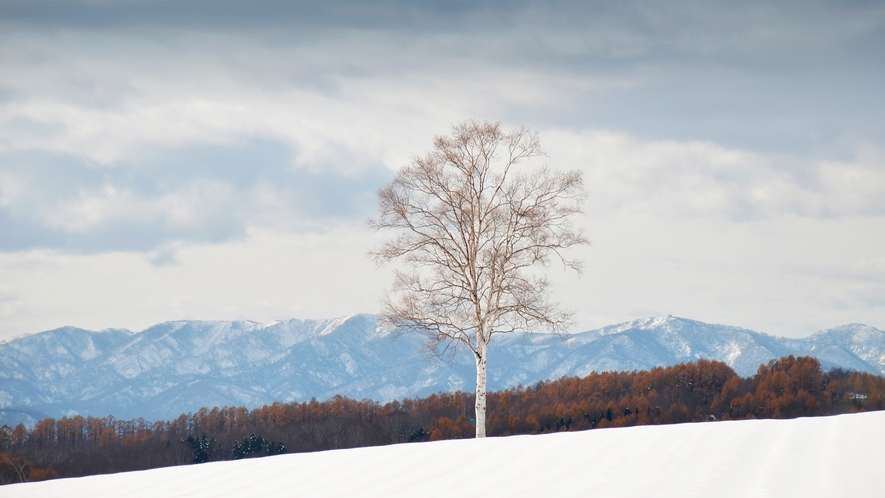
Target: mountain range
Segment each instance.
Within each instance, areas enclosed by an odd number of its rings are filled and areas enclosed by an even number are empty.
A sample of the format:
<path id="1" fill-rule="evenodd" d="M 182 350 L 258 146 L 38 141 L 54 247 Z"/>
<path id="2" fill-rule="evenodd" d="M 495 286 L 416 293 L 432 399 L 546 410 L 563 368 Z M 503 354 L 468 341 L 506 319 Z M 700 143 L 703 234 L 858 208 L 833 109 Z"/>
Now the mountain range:
<path id="1" fill-rule="evenodd" d="M 378 326 L 374 315 L 363 314 L 327 320 L 289 320 L 263 324 L 247 321 L 178 321 L 161 323 L 139 332 L 113 328 L 97 332 L 67 327 L 0 342 L 0 424 L 32 423 L 42 418 L 79 414 L 123 418 L 170 419 L 206 406 L 258 406 L 271 403 L 328 399 L 335 395 L 382 401 L 429 395 L 436 392 L 475 389 L 474 359 L 465 350 L 440 360 L 417 352 L 424 340 L 416 334 L 400 334 Z M 822 331 L 803 339 L 780 338 L 745 329 L 667 316 L 638 320 L 563 336 L 543 334 L 497 336 L 490 345 L 488 389 L 494 390 L 566 376 L 584 376 L 593 371 L 633 371 L 703 359 L 724 361 L 742 376 L 753 375 L 761 363 L 790 354 L 816 356 L 824 366 L 885 374 L 885 331 L 856 323 Z"/>

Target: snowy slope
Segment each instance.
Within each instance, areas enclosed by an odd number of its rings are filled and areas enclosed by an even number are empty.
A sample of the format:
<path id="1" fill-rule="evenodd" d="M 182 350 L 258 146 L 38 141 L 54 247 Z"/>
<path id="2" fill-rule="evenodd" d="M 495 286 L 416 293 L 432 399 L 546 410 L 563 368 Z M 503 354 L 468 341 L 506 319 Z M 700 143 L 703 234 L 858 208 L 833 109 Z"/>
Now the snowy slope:
<path id="1" fill-rule="evenodd" d="M 300 496 L 323 497 L 360 496 L 502 496 L 517 497 L 562 496 L 635 498 L 658 497 L 816 497 L 881 496 L 885 486 L 885 444 L 885 411 L 859 414 L 789 420 L 760 420 L 604 429 L 572 433 L 418 443 L 281 456 L 5 486 L 0 491 L 5 498 L 198 497 L 253 496 Z"/>
<path id="2" fill-rule="evenodd" d="M 451 362 L 434 360 L 418 353 L 421 337 L 407 334 L 395 340 L 390 332 L 378 328 L 373 314 L 330 320 L 292 320 L 262 324 L 253 322 L 193 321 L 164 322 L 139 333 L 120 330 L 93 332 L 68 327 L 38 334 L 0 344 L 0 423 L 33 422 L 40 418 L 77 414 L 123 418 L 170 419 L 206 406 L 258 406 L 271 403 L 324 399 L 339 394 L 358 399 L 369 398 L 381 401 L 424 396 L 441 391 L 474 390 L 473 358 L 466 354 L 456 355 Z M 604 370 L 641 370 L 704 358 L 724 361 L 742 375 L 752 375 L 759 365 L 788 354 L 818 356 L 825 365 L 879 373 L 885 372 L 885 332 L 856 323 L 797 340 L 778 338 L 744 329 L 667 316 L 639 320 L 563 337 L 544 334 L 498 336 L 493 340 L 489 358 L 489 388 L 493 390 Z"/>

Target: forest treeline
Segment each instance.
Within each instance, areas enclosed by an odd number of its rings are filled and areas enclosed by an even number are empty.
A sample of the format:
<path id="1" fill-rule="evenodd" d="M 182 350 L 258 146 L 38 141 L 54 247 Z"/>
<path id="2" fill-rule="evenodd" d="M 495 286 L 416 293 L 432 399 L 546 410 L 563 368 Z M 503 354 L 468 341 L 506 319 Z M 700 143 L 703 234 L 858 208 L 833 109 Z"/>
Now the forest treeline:
<path id="1" fill-rule="evenodd" d="M 12 483 L 280 454 L 445 439 L 473 437 L 473 394 L 455 392 L 382 404 L 371 400 L 359 401 L 337 396 L 325 402 L 276 403 L 251 410 L 243 407 L 204 408 L 170 421 L 119 420 L 111 416 L 102 418 L 76 416 L 41 420 L 29 429 L 23 425 L 0 427 L 0 484 Z M 707 360 L 637 372 L 601 372 L 582 378 L 568 377 L 488 394 L 488 436 L 501 436 L 654 424 L 828 415 L 885 409 L 885 377 L 841 370 L 824 371 L 816 358 L 788 356 L 761 366 L 753 377 L 741 378 L 724 363 Z"/>

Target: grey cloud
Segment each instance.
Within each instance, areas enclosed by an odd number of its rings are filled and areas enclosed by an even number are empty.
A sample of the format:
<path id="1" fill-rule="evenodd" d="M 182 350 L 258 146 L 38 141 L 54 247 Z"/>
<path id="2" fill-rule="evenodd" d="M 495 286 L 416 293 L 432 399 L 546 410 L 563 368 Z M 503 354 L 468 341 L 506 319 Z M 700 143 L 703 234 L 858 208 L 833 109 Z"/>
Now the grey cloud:
<path id="1" fill-rule="evenodd" d="M 7 153 L 0 156 L 0 172 L 19 185 L 0 205 L 0 251 L 15 251 L 36 248 L 55 248 L 73 252 L 138 251 L 158 251 L 157 264 L 171 261 L 163 251 L 181 242 L 220 242 L 244 236 L 248 227 L 264 227 L 279 230 L 322 230 L 325 224 L 343 220 L 363 220 L 374 207 L 374 191 L 388 179 L 389 171 L 381 166 L 348 176 L 330 171 L 312 171 L 291 166 L 292 151 L 280 143 L 256 142 L 244 145 L 222 147 L 194 146 L 176 150 L 160 150 L 131 163 L 99 168 L 69 156 L 34 152 Z"/>
<path id="2" fill-rule="evenodd" d="M 698 176 L 698 187 L 717 196 L 734 219 L 755 219 L 775 210 L 820 216 L 850 212 L 850 207 L 817 205 L 819 158 L 840 159 L 852 156 L 857 141 L 885 141 L 885 54 L 885 5 L 878 3 L 780 2 L 512 2 L 502 3 L 389 1 L 385 2 L 95 1 L 15 0 L 0 3 L 0 85 L 0 174 L 9 173 L 23 188 L 0 203 L 0 251 L 52 246 L 76 251 L 157 250 L 179 241 L 221 241 L 242 236 L 249 225 L 295 230 L 332 220 L 364 218 L 374 205 L 373 190 L 391 175 L 380 163 L 377 144 L 361 173 L 345 174 L 342 165 L 361 160 L 342 152 L 329 164 L 310 163 L 311 170 L 290 167 L 298 152 L 275 140 L 285 133 L 269 131 L 278 121 L 238 126 L 237 118 L 251 114 L 252 96 L 282 97 L 299 92 L 348 101 L 327 113 L 347 121 L 347 106 L 360 104 L 377 95 L 357 92 L 365 82 L 428 102 L 376 118 L 394 134 L 414 115 L 431 113 L 440 91 L 465 82 L 477 85 L 475 101 L 453 108 L 495 111 L 500 115 L 476 116 L 549 128 L 617 130 L 643 140 L 703 141 L 758 154 L 784 154 L 790 160 L 762 166 L 771 171 L 697 171 L 697 165 L 669 171 L 669 182 Z M 58 142 L 53 151 L 89 140 L 87 145 L 124 142 L 109 167 L 94 166 L 73 153 L 45 152 L 41 139 L 67 133 L 64 127 L 77 125 L 84 109 L 89 111 L 86 130 Z M 204 121 L 179 118 L 175 106 L 203 100 L 224 107 L 216 116 L 236 124 L 204 132 L 216 115 L 192 110 Z M 630 189 L 647 193 L 662 185 L 654 179 L 673 164 L 660 162 Z M 766 187 L 769 178 L 786 184 L 767 205 L 747 195 L 753 187 Z M 673 188 L 690 211 L 710 209 L 692 190 L 676 184 Z M 160 139 L 148 135 L 172 123 L 193 134 L 176 143 L 177 128 Z M 335 148 L 328 134 L 339 132 L 331 119 L 320 133 L 320 147 Z M 521 85 L 542 97 L 501 97 Z M 867 203 L 854 211 L 881 213 L 881 203 Z M 289 101 L 292 115 L 309 99 Z M 167 112 L 158 122 L 138 118 Z M 362 145 L 351 137 L 345 148 Z M 117 135 L 114 125 L 129 125 Z"/>
<path id="3" fill-rule="evenodd" d="M 89 28 L 156 25 L 192 28 L 209 27 L 221 28 L 289 25 L 314 26 L 372 27 L 383 28 L 410 26 L 419 23 L 423 26 L 449 26 L 479 11 L 489 10 L 473 2 L 453 1 L 444 2 L 427 0 L 421 1 L 396 0 L 365 2 L 355 0 L 338 2 L 261 0 L 246 2 L 235 0 L 221 0 L 97 1 L 39 0 L 34 2 L 6 1 L 0 11 L 5 19 L 28 23 Z M 518 8 L 526 2 L 511 2 L 504 8 Z"/>
<path id="4" fill-rule="evenodd" d="M 714 140 L 728 145 L 794 151 L 829 145 L 834 136 L 858 136 L 873 140 L 885 139 L 885 87 L 879 84 L 885 77 L 885 5 L 880 3 L 792 2 L 504 2 L 477 4 L 469 2 L 373 2 L 187 1 L 81 2 L 39 1 L 4 2 L 0 14 L 12 30 L 59 32 L 61 28 L 99 33 L 113 33 L 121 39 L 98 39 L 99 48 L 84 43 L 85 60 L 109 62 L 108 74 L 131 58 L 145 58 L 126 70 L 167 71 L 183 85 L 207 69 L 271 92 L 295 86 L 334 95 L 341 81 L 380 76 L 394 80 L 422 71 L 457 81 L 460 73 L 485 78 L 490 70 L 509 68 L 573 80 L 567 105 L 557 107 L 509 106 L 505 118 L 544 124 L 607 127 L 654 138 Z M 63 79 L 54 90 L 86 105 L 115 105 L 134 92 L 123 73 L 117 80 Z M 55 55 L 51 44 L 43 51 L 50 59 Z"/>
<path id="5" fill-rule="evenodd" d="M 883 55 L 864 43 L 880 37 L 885 8 L 878 2 L 785 1 L 769 2 L 686 1 L 677 3 L 648 0 L 616 2 L 535 1 L 479 2 L 424 0 L 351 1 L 328 2 L 323 0 L 288 2 L 276 0 L 143 0 L 131 1 L 55 0 L 6 0 L 0 7 L 0 17 L 9 23 L 38 27 L 104 30 L 143 28 L 248 31 L 261 35 L 260 28 L 297 27 L 300 32 L 288 33 L 287 39 L 317 35 L 334 28 L 357 30 L 429 34 L 440 33 L 482 33 L 490 36 L 484 45 L 475 47 L 479 52 L 490 47 L 516 46 L 521 50 L 534 47 L 551 55 L 583 54 L 604 55 L 622 59 L 646 56 L 653 52 L 748 55 L 764 60 L 777 55 L 822 52 L 841 53 L 846 42 L 869 54 Z M 495 37 L 504 32 L 516 36 L 503 43 Z"/>
<path id="6" fill-rule="evenodd" d="M 336 29 L 428 35 L 451 33 L 481 35 L 485 42 L 469 47 L 473 53 L 489 52 L 550 60 L 599 56 L 619 60 L 659 56 L 680 58 L 688 54 L 707 56 L 750 57 L 756 64 L 786 56 L 797 61 L 796 56 L 836 56 L 844 60 L 846 45 L 854 49 L 849 56 L 883 58 L 872 41 L 881 40 L 885 8 L 878 2 L 787 1 L 783 2 L 720 2 L 701 1 L 671 2 L 651 0 L 627 1 L 476 2 L 425 0 L 348 1 L 210 0 L 113 1 L 29 0 L 8 0 L 0 4 L 0 18 L 10 25 L 26 25 L 31 28 L 102 30 L 126 29 L 136 37 L 146 29 L 245 32 L 281 43 L 327 36 Z"/>

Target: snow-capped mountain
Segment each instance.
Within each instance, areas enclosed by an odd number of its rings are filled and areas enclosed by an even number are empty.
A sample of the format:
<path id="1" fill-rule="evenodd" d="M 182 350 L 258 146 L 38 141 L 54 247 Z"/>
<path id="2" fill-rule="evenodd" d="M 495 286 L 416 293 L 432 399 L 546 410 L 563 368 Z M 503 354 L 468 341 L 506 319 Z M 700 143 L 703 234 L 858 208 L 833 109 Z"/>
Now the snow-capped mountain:
<path id="1" fill-rule="evenodd" d="M 372 314 L 330 320 L 292 320 L 263 324 L 253 322 L 191 321 L 164 322 L 138 333 L 117 329 L 94 332 L 68 327 L 19 338 L 0 344 L 0 424 L 73 414 L 104 416 L 110 414 L 120 418 L 170 419 L 206 406 L 258 406 L 269 403 L 326 399 L 337 394 L 359 399 L 387 400 L 424 396 L 441 391 L 474 390 L 474 359 L 463 351 L 450 359 L 436 360 L 418 352 L 423 338 L 413 334 L 397 335 L 378 327 Z M 742 375 L 752 375 L 761 363 L 790 354 L 816 356 L 827 366 L 885 374 L 885 332 L 858 323 L 824 331 L 805 339 L 778 338 L 749 330 L 667 316 L 637 320 L 586 332 L 561 336 L 547 334 L 498 336 L 493 340 L 489 358 L 489 388 L 494 390 L 569 375 L 583 376 L 595 370 L 638 370 L 707 358 L 725 362 Z"/>

